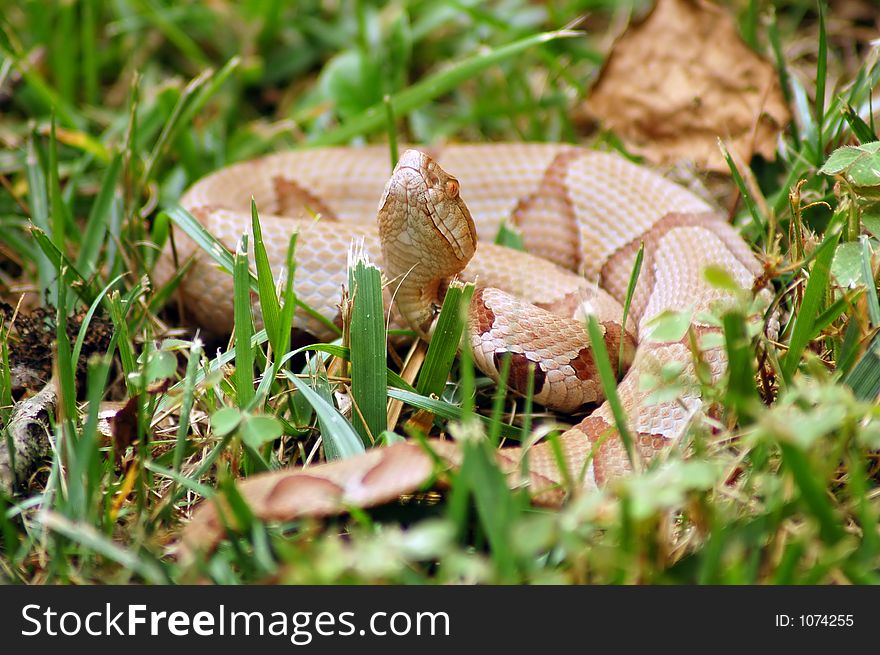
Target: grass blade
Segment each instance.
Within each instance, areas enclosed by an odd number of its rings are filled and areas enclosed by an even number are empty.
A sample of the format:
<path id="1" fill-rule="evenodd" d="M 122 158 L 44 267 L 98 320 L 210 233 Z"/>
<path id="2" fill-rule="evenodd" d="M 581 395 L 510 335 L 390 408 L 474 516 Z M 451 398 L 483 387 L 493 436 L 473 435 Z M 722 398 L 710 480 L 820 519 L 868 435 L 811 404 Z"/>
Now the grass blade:
<path id="1" fill-rule="evenodd" d="M 460 427 L 460 431 L 467 433 L 457 437 L 462 443 L 462 463 L 456 486 L 466 485 L 474 499 L 481 525 L 486 534 L 491 550 L 491 557 L 497 568 L 501 579 L 509 582 L 515 579 L 516 571 L 516 559 L 512 548 L 510 532 L 515 520 L 517 509 L 513 493 L 507 485 L 506 479 L 494 458 L 494 450 L 486 439 L 482 438 L 478 424 L 472 420 Z"/>
<path id="2" fill-rule="evenodd" d="M 328 442 L 339 458 L 347 458 L 365 452 L 364 444 L 359 436 L 338 410 L 326 401 L 305 382 L 290 372 L 285 370 L 284 373 L 310 403 L 321 420 L 324 427 L 322 434 L 328 459 L 332 459 L 328 451 Z"/>
<path id="3" fill-rule="evenodd" d="M 129 570 L 140 576 L 146 581 L 153 584 L 164 584 L 168 582 L 166 574 L 157 561 L 147 557 L 143 554 L 137 554 L 117 544 L 91 526 L 83 522 L 74 522 L 57 513 L 48 512 L 37 516 L 36 520 L 52 531 L 62 535 L 72 541 L 119 564 L 123 570 Z"/>
<path id="4" fill-rule="evenodd" d="M 66 206 L 62 198 L 58 165 L 57 144 L 54 112 L 51 117 L 50 128 L 49 151 L 48 165 L 49 173 L 49 190 L 51 225 L 52 229 L 51 234 L 53 241 L 60 252 L 65 252 L 65 243 L 68 221 L 66 214 Z"/>
<path id="5" fill-rule="evenodd" d="M 63 416 L 65 421 L 73 421 L 77 418 L 76 403 L 76 396 L 75 364 L 72 360 L 70 340 L 67 333 L 68 317 L 70 310 L 68 303 L 68 292 L 67 285 L 63 283 L 59 286 L 58 306 L 56 316 L 56 349 L 57 353 L 56 362 L 60 396 L 58 406 L 63 409 Z M 65 269 L 61 269 L 61 276 L 63 281 Z"/>
<path id="6" fill-rule="evenodd" d="M 106 286 L 104 288 L 90 305 L 88 310 L 81 323 L 80 329 L 72 353 L 72 358 L 74 362 L 78 362 L 83 344 L 88 333 L 89 326 L 105 295 L 110 292 L 113 286 L 122 279 L 123 275 L 119 275 Z"/>
<path id="7" fill-rule="evenodd" d="M 39 247 L 42 254 L 53 268 L 53 287 L 60 274 L 56 273 L 63 268 L 67 270 L 67 276 L 74 279 L 69 281 L 77 282 L 72 287 L 84 303 L 88 304 L 94 301 L 98 293 L 89 282 L 47 235 L 43 230 L 35 226 L 31 226 L 30 231 L 33 239 Z"/>
<path id="8" fill-rule="evenodd" d="M 253 322 L 250 297 L 248 258 L 248 237 L 245 233 L 240 239 L 236 250 L 233 275 L 234 287 L 234 315 L 236 352 L 235 359 L 235 378 L 238 406 L 243 410 L 248 410 L 255 397 L 254 386 L 254 351 L 251 344 L 251 338 L 253 334 Z"/>
<path id="9" fill-rule="evenodd" d="M 826 490 L 820 482 L 825 477 L 817 475 L 812 469 L 804 452 L 794 444 L 781 441 L 780 446 L 782 451 L 784 464 L 792 476 L 800 491 L 801 497 L 818 523 L 822 539 L 830 544 L 836 543 L 843 535 L 840 521 L 836 516 L 831 504 L 826 496 Z"/>
<path id="10" fill-rule="evenodd" d="M 84 0 L 81 5 L 82 9 L 81 20 L 82 66 L 83 87 L 84 101 L 90 105 L 96 105 L 98 101 L 98 86 L 99 82 L 98 75 L 96 27 L 97 0 Z"/>
<path id="11" fill-rule="evenodd" d="M 489 67 L 510 59 L 527 51 L 557 39 L 577 36 L 577 32 L 566 30 L 559 30 L 533 35 L 486 52 L 482 52 L 450 66 L 391 96 L 389 102 L 395 116 L 400 118 L 440 96 L 451 91 Z M 377 104 L 333 130 L 327 131 L 309 141 L 311 146 L 343 144 L 358 136 L 362 136 L 383 128 L 387 123 L 387 109 L 384 102 Z"/>
<path id="12" fill-rule="evenodd" d="M 825 96 L 827 72 L 827 38 L 825 20 L 824 0 L 818 0 L 819 34 L 815 98 L 816 106 L 816 166 L 821 167 L 824 160 L 824 133 L 825 111 Z"/>
<path id="13" fill-rule="evenodd" d="M 877 289 L 873 282 L 874 278 L 871 261 L 872 261 L 872 252 L 868 237 L 864 235 L 859 236 L 861 251 L 861 259 L 862 277 L 865 282 L 866 288 L 866 297 L 871 325 L 875 327 L 880 325 L 880 301 L 878 301 Z"/>
<path id="14" fill-rule="evenodd" d="M 782 371 L 785 382 L 789 383 L 798 366 L 804 349 L 809 343 L 822 301 L 826 294 L 830 276 L 830 267 L 841 232 L 841 225 L 837 224 L 830 228 L 816 253 L 800 307 L 797 311 L 788 350 L 782 361 Z"/>
<path id="15" fill-rule="evenodd" d="M 31 213 L 30 217 L 34 224 L 45 234 L 51 234 L 52 228 L 50 224 L 49 205 L 45 175 L 39 156 L 33 133 L 27 142 L 26 151 L 26 172 L 28 187 L 28 200 Z M 52 306 L 57 302 L 57 266 L 53 265 L 52 260 L 44 253 L 40 253 L 36 261 L 40 282 L 40 292 L 41 302 L 45 297 Z"/>
<path id="16" fill-rule="evenodd" d="M 179 474 L 186 450 L 186 438 L 189 431 L 189 420 L 194 401 L 194 394 L 196 383 L 196 375 L 203 350 L 200 340 L 196 339 L 191 343 L 183 385 L 183 392 L 178 422 L 178 426 L 173 459 L 173 470 Z"/>
<path id="17" fill-rule="evenodd" d="M 363 240 L 352 245 L 349 251 L 348 274 L 352 300 L 352 307 L 350 335 L 351 371 L 351 393 L 354 406 L 352 423 L 366 445 L 373 444 L 380 434 L 387 429 L 386 362 L 386 340 L 382 291 L 382 276 L 378 266 L 369 262 L 363 250 Z"/>
<path id="18" fill-rule="evenodd" d="M 745 316 L 738 312 L 728 312 L 722 317 L 726 351 L 728 359 L 728 376 L 727 397 L 741 419 L 753 416 L 759 401 L 755 381 L 755 372 L 753 364 L 753 349 L 748 334 Z"/>
<path id="19" fill-rule="evenodd" d="M 109 305 L 111 319 L 114 325 L 116 339 L 125 378 L 126 387 L 130 395 L 136 394 L 138 390 L 131 375 L 138 371 L 136 358 L 131 341 L 129 328 L 125 318 L 127 311 L 128 303 L 121 299 L 119 292 L 113 291 L 107 297 Z"/>
<path id="20" fill-rule="evenodd" d="M 630 278 L 628 284 L 627 291 L 623 308 L 623 315 L 621 324 L 625 332 L 627 324 L 632 300 L 636 286 L 639 277 L 644 256 L 644 242 L 641 242 L 635 258 Z M 625 339 L 621 339 L 619 347 L 617 372 L 619 377 L 623 374 L 625 349 Z"/>
<path id="21" fill-rule="evenodd" d="M 386 391 L 391 398 L 399 400 L 413 407 L 430 412 L 439 418 L 464 422 L 468 416 L 473 415 L 473 410 L 464 405 L 460 407 L 404 389 L 390 388 Z M 521 430 L 517 427 L 501 423 L 499 427 L 501 436 L 509 439 L 518 440 L 521 435 Z M 493 423 L 492 418 L 477 414 L 477 418 L 484 423 L 487 430 Z"/>
<path id="22" fill-rule="evenodd" d="M 856 364 L 842 379 L 842 383 L 852 388 L 854 394 L 859 400 L 869 401 L 877 398 L 880 393 L 880 335 L 875 335 L 866 351 Z"/>
<path id="23" fill-rule="evenodd" d="M 256 266 L 258 292 L 263 323 L 266 329 L 269 340 L 277 356 L 283 354 L 278 351 L 280 344 L 280 306 L 276 293 L 276 289 L 271 268 L 263 239 L 255 200 L 251 198 L 252 231 L 254 239 L 254 255 Z"/>
<path id="24" fill-rule="evenodd" d="M 117 185 L 122 165 L 122 156 L 118 152 L 113 158 L 103 177 L 100 190 L 90 210 L 76 262 L 76 266 L 87 275 L 94 273 L 97 268 L 98 255 L 103 244 L 105 235 L 111 222 L 111 208 L 113 203 L 122 200 Z"/>
<path id="25" fill-rule="evenodd" d="M 464 284 L 459 281 L 453 281 L 444 300 L 417 382 L 416 388 L 420 394 L 440 396 L 445 388 L 447 380 L 460 344 L 466 320 L 466 313 L 475 289 L 473 283 Z"/>
<path id="26" fill-rule="evenodd" d="M 719 147 L 726 162 L 730 170 L 735 183 L 742 198 L 756 226 L 764 226 L 766 222 L 762 218 L 758 207 L 725 144 L 719 139 Z"/>
<path id="27" fill-rule="evenodd" d="M 615 420 L 616 427 L 625 448 L 630 464 L 634 470 L 638 470 L 634 443 L 629 431 L 627 420 L 617 393 L 617 380 L 610 363 L 602 331 L 595 316 L 591 314 L 588 318 L 587 328 L 591 344 L 591 352 L 599 374 L 601 383 Z"/>
<path id="28" fill-rule="evenodd" d="M 194 216 L 182 207 L 178 206 L 169 209 L 164 212 L 165 216 L 177 225 L 205 252 L 225 271 L 231 274 L 234 268 L 234 261 L 232 253 L 218 240 L 205 229 Z M 295 300 L 295 306 L 301 309 L 311 317 L 317 320 L 332 333 L 339 334 L 340 330 L 333 322 L 294 296 Z M 256 275 L 249 271 L 251 289 L 259 294 L 259 288 Z"/>
<path id="29" fill-rule="evenodd" d="M 873 142 L 879 140 L 874 131 L 856 112 L 851 105 L 847 104 L 843 109 L 843 114 L 844 118 L 849 125 L 860 144 Z"/>

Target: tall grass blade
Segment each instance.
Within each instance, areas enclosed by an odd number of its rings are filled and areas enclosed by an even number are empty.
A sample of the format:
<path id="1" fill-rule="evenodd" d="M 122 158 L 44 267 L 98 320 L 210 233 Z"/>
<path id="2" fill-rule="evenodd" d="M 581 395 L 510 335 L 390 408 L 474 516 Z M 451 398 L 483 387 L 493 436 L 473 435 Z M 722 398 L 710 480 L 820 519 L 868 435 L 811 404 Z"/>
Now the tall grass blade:
<path id="1" fill-rule="evenodd" d="M 190 417 L 195 397 L 196 375 L 201 359 L 203 349 L 200 341 L 197 337 L 191 343 L 183 385 L 183 391 L 173 458 L 173 468 L 175 472 L 180 472 L 186 450 L 186 438 L 189 432 L 190 424 Z"/>
<path id="2" fill-rule="evenodd" d="M 337 409 L 326 401 L 305 382 L 289 371 L 285 370 L 284 374 L 304 396 L 312 406 L 320 418 L 324 427 L 322 434 L 326 452 L 329 443 L 336 457 L 331 457 L 328 452 L 328 459 L 352 457 L 365 451 L 364 445 L 360 437 Z"/>
<path id="3" fill-rule="evenodd" d="M 873 327 L 880 325 L 880 300 L 878 300 L 877 289 L 874 283 L 874 278 L 872 266 L 872 252 L 868 236 L 862 235 L 859 237 L 861 249 L 861 274 L 866 286 L 866 296 L 870 321 Z"/>
<path id="4" fill-rule="evenodd" d="M 464 82 L 490 67 L 554 40 L 576 36 L 577 32 L 559 30 L 529 36 L 509 44 L 469 57 L 427 77 L 390 97 L 390 104 L 395 116 L 399 118 L 458 87 Z M 336 128 L 321 134 L 309 142 L 311 146 L 343 144 L 358 136 L 364 136 L 383 127 L 387 120 L 387 111 L 384 103 L 379 103 Z"/>
<path id="5" fill-rule="evenodd" d="M 644 242 L 641 242 L 634 261 L 632 270 L 628 284 L 627 290 L 623 307 L 622 325 L 625 332 L 627 324 L 633 296 L 639 278 L 644 256 Z M 619 377 L 623 374 L 625 349 L 625 340 L 621 338 L 618 353 L 618 359 L 617 372 Z"/>
<path id="6" fill-rule="evenodd" d="M 880 393 L 880 336 L 875 335 L 864 354 L 850 371 L 843 377 L 842 382 L 851 388 L 856 398 L 866 401 L 876 399 Z"/>
<path id="7" fill-rule="evenodd" d="M 630 463 L 634 470 L 638 470 L 638 463 L 633 440 L 628 427 L 627 418 L 617 393 L 617 381 L 609 360 L 602 330 L 595 316 L 589 314 L 587 326 L 591 345 L 591 352 L 596 365 L 604 392 L 611 408 L 615 421 L 615 425 L 625 449 Z"/>
<path id="8" fill-rule="evenodd" d="M 204 228 L 195 217 L 182 207 L 178 206 L 162 212 L 181 229 L 225 271 L 231 274 L 234 267 L 233 256 L 227 248 Z M 297 298 L 294 304 L 320 323 L 334 334 L 339 334 L 340 330 L 333 322 Z M 249 271 L 250 281 L 250 288 L 259 293 L 258 282 L 254 273 Z"/>
<path id="9" fill-rule="evenodd" d="M 440 396 L 444 389 L 462 338 L 466 313 L 475 289 L 474 284 L 452 281 L 444 301 L 417 381 L 416 388 L 419 394 Z"/>
<path id="10" fill-rule="evenodd" d="M 726 352 L 728 360 L 728 376 L 727 399 L 736 411 L 740 419 L 751 418 L 755 414 L 759 400 L 757 392 L 755 371 L 753 364 L 753 349 L 748 334 L 745 316 L 738 312 L 728 312 L 722 317 Z"/>
<path id="11" fill-rule="evenodd" d="M 821 167 L 824 160 L 825 95 L 827 74 L 827 37 L 825 21 L 825 13 L 824 0 L 818 0 L 819 36 L 817 60 L 816 87 L 815 91 L 816 113 L 816 166 Z"/>
<path id="12" fill-rule="evenodd" d="M 100 190 L 91 207 L 76 262 L 76 267 L 86 275 L 92 275 L 97 269 L 98 255 L 103 244 L 105 235 L 111 223 L 111 210 L 114 202 L 121 202 L 121 196 L 117 186 L 122 166 L 122 155 L 117 153 L 113 158 L 103 177 Z"/>
<path id="13" fill-rule="evenodd" d="M 49 204 L 45 174 L 40 159 L 35 140 L 36 136 L 32 134 L 26 144 L 26 172 L 28 187 L 28 200 L 31 213 L 30 217 L 34 224 L 47 235 L 51 235 L 52 227 L 50 223 Z M 40 281 L 40 300 L 54 306 L 57 301 L 57 268 L 45 254 L 39 254 L 36 262 Z"/>
<path id="14" fill-rule="evenodd" d="M 256 203 L 252 196 L 251 201 L 252 230 L 254 241 L 254 259 L 255 259 L 260 306 L 263 322 L 271 345 L 277 356 L 283 355 L 277 349 L 281 346 L 280 319 L 281 308 L 276 293 L 276 288 L 271 268 L 263 239 Z"/>
<path id="15" fill-rule="evenodd" d="M 254 351 L 251 344 L 251 338 L 253 334 L 253 322 L 250 295 L 248 256 L 248 237 L 245 233 L 240 239 L 236 250 L 233 275 L 234 287 L 234 311 L 236 352 L 235 359 L 235 381 L 239 409 L 247 410 L 255 398 L 254 385 Z"/>
<path id="16" fill-rule="evenodd" d="M 351 318 L 350 345 L 351 351 L 351 395 L 355 407 L 352 423 L 366 445 L 374 443 L 380 434 L 387 429 L 386 362 L 386 340 L 382 291 L 382 276 L 378 267 L 370 262 L 363 251 L 363 242 L 352 244 L 349 254 L 348 273 L 353 307 Z"/>
<path id="17" fill-rule="evenodd" d="M 822 301 L 825 297 L 829 283 L 831 262 L 842 231 L 840 224 L 835 224 L 826 234 L 815 255 L 800 307 L 797 312 L 787 352 L 782 361 L 782 372 L 786 383 L 790 382 L 798 366 L 804 349 L 809 343 Z"/>
<path id="18" fill-rule="evenodd" d="M 767 223 L 762 217 L 760 211 L 737 166 L 724 143 L 719 139 L 719 147 L 726 162 L 739 192 L 756 226 L 763 226 Z"/>

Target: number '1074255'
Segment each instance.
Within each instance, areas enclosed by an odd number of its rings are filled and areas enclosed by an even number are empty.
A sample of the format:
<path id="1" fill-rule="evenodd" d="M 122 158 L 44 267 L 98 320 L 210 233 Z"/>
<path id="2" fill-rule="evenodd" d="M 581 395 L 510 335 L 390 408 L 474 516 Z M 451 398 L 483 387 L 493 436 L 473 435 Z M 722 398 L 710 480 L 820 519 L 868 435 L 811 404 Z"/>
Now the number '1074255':
<path id="1" fill-rule="evenodd" d="M 818 614 L 802 614 L 798 615 L 778 614 L 775 615 L 775 627 L 852 627 L 854 624 L 854 614 Z"/>

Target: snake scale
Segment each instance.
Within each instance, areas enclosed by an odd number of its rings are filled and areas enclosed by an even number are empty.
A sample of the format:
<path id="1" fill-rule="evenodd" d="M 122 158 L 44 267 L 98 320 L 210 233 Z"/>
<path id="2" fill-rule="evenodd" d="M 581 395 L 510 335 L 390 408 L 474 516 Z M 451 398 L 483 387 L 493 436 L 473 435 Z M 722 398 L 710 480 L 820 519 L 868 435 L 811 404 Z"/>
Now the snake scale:
<path id="1" fill-rule="evenodd" d="M 478 282 L 469 316 L 470 340 L 478 367 L 497 380 L 501 354 L 511 352 L 510 385 L 522 392 L 532 362 L 536 401 L 565 412 L 601 400 L 601 391 L 583 321 L 586 313 L 598 316 L 610 352 L 615 354 L 621 339 L 634 361 L 617 388 L 639 461 L 647 461 L 681 436 L 695 416 L 704 411 L 687 337 L 666 342 L 650 338 L 651 319 L 667 311 L 692 313 L 691 335 L 718 330 L 699 317 L 731 293 L 708 284 L 702 273 L 707 266 L 722 267 L 741 287 L 750 288 L 762 269 L 748 245 L 711 205 L 684 188 L 617 155 L 569 145 L 549 144 L 473 144 L 404 153 L 389 182 L 387 147 L 329 148 L 282 153 L 223 168 L 198 182 L 183 196 L 182 205 L 231 250 L 250 225 L 250 201 L 256 199 L 269 257 L 276 275 L 282 272 L 290 233 L 298 229 L 295 286 L 298 296 L 329 320 L 338 320 L 340 290 L 346 279 L 346 258 L 352 237 L 363 236 L 367 254 L 382 266 L 397 305 L 392 320 L 407 323 L 425 337 L 451 275 Z M 337 513 L 346 507 L 379 504 L 416 489 L 433 475 L 434 461 L 419 444 L 400 443 L 344 460 L 257 475 L 238 483 L 241 492 L 262 519 Z M 576 492 L 602 485 L 632 469 L 607 400 L 558 438 L 562 462 L 548 443 L 499 450 L 497 457 L 511 484 L 526 485 L 535 503 L 554 506 Z M 210 332 L 227 333 L 232 329 L 232 279 L 192 242 L 178 233 L 174 261 L 166 248 L 154 275 L 162 282 L 187 258 L 195 259 L 178 290 L 189 319 Z M 678 364 L 682 391 L 677 398 L 654 402 L 645 380 L 657 378 L 665 364 Z M 194 542 L 219 525 L 214 504 L 204 502 L 186 531 Z M 491 243 L 503 222 L 514 225 L 521 233 L 528 255 Z M 629 325 L 621 326 L 623 303 L 640 243 L 644 245 L 644 259 L 631 304 Z M 727 362 L 722 347 L 709 345 L 701 351 L 713 381 L 723 376 Z M 461 452 L 453 441 L 431 439 L 431 449 L 454 466 Z M 328 336 L 322 323 L 298 311 L 295 325 L 320 337 Z M 523 475 L 520 464 L 527 450 L 528 472 Z"/>

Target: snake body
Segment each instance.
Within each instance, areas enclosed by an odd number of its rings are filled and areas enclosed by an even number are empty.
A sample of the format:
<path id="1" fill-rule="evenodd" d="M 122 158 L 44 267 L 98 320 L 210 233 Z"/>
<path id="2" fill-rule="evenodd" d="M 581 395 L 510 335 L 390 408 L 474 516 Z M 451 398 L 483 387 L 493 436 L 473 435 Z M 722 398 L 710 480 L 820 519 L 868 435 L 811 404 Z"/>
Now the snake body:
<path id="1" fill-rule="evenodd" d="M 426 153 L 407 151 L 388 182 L 387 147 L 315 149 L 274 155 L 224 168 L 193 185 L 181 203 L 230 249 L 250 226 L 250 201 L 256 199 L 269 256 L 276 274 L 283 268 L 290 233 L 299 229 L 295 286 L 299 297 L 328 319 L 336 319 L 351 238 L 360 235 L 396 291 L 397 310 L 421 334 L 427 336 L 432 312 L 448 278 L 476 251 L 460 277 L 479 282 L 470 313 L 471 341 L 478 365 L 497 379 L 498 353 L 511 352 L 511 386 L 523 390 L 528 363 L 535 363 L 535 397 L 546 405 L 568 411 L 599 398 L 597 377 L 582 321 L 586 313 L 599 315 L 611 350 L 631 333 L 638 341 L 633 364 L 616 389 L 640 460 L 650 459 L 680 436 L 703 408 L 687 337 L 664 342 L 650 339 L 652 319 L 665 312 L 692 312 L 691 337 L 718 329 L 700 317 L 731 293 L 708 284 L 702 273 L 707 266 L 722 267 L 741 287 L 750 288 L 762 269 L 747 244 L 712 206 L 688 190 L 616 155 L 567 145 L 539 144 L 454 145 Z M 336 462 L 254 476 L 239 486 L 263 519 L 335 512 L 347 506 L 381 503 L 413 490 L 432 474 L 432 461 L 420 446 L 402 443 Z M 607 400 L 560 437 L 561 462 L 548 443 L 528 447 L 528 475 L 520 475 L 524 448 L 502 448 L 497 456 L 514 484 L 527 484 L 535 503 L 557 505 L 571 492 L 598 486 L 631 470 L 631 461 L 616 431 L 612 410 Z M 177 263 L 191 256 L 195 261 L 178 289 L 189 317 L 209 331 L 224 333 L 232 329 L 232 281 L 186 238 L 177 237 Z M 677 365 L 681 391 L 675 399 L 653 402 L 646 380 L 659 378 L 666 365 Z M 491 244 L 503 222 L 516 226 L 530 255 Z M 631 325 L 619 325 L 636 254 L 643 243 L 644 259 L 631 304 Z M 710 343 L 700 354 L 715 381 L 727 368 L 723 349 Z M 323 338 L 327 327 L 298 311 L 296 326 Z M 451 441 L 432 441 L 435 451 L 454 464 L 460 452 Z M 167 280 L 176 265 L 167 250 L 156 269 L 156 277 Z M 430 220 L 414 233 L 405 223 L 410 209 Z M 208 506 L 194 524 L 216 521 L 213 507 Z M 381 240 L 375 226 L 378 199 Z"/>

